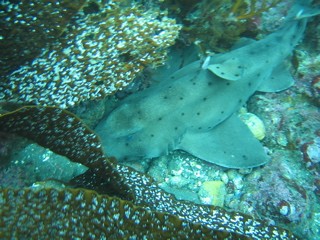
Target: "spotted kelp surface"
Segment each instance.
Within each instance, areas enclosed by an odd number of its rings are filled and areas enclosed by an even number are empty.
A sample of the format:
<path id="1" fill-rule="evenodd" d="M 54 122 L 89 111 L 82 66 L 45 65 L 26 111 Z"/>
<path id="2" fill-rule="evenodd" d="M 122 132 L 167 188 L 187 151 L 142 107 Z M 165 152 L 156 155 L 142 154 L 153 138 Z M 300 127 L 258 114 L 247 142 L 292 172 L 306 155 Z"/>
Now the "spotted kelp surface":
<path id="1" fill-rule="evenodd" d="M 131 237 L 138 239 L 148 238 L 165 239 L 171 238 L 178 239 L 185 239 L 187 233 L 189 237 L 197 239 L 250 239 L 235 233 L 230 233 L 211 229 L 207 226 L 180 219 L 176 216 L 164 213 L 147 210 L 141 207 L 134 206 L 131 202 L 103 195 L 99 195 L 93 191 L 82 189 L 70 189 L 62 191 L 58 191 L 54 189 L 43 189 L 38 192 L 34 192 L 30 189 L 22 190 L 12 190 L 6 189 L 0 192 L 0 201 L 4 203 L 2 206 L 3 214 L 1 214 L 2 219 L 2 224 L 7 227 L 11 226 L 14 231 L 2 231 L 0 226 L 0 237 L 11 238 L 26 236 L 30 238 L 36 238 L 40 237 L 49 238 L 77 238 L 82 239 L 86 238 L 103 239 L 109 238 L 116 239 L 127 239 Z M 15 218 L 12 218 L 12 214 L 22 220 L 18 221 L 21 225 L 18 231 Z M 38 211 L 35 211 L 33 204 L 36 204 Z"/>
<path id="2" fill-rule="evenodd" d="M 9 100 L 27 103 L 33 103 L 52 106 L 58 106 L 64 108 L 75 105 L 82 101 L 90 99 L 101 99 L 107 95 L 125 87 L 147 66 L 156 66 L 164 63 L 167 53 L 166 49 L 173 44 L 178 35 L 181 26 L 175 23 L 175 20 L 167 17 L 165 12 L 153 8 L 146 10 L 140 5 L 133 3 L 127 5 L 117 0 L 93 2 L 94 7 L 86 6 L 72 21 L 61 37 L 30 64 L 21 67 L 6 78 L 6 81 L 0 83 L 0 100 Z"/>
<path id="3" fill-rule="evenodd" d="M 90 168 L 98 176 L 117 190 L 119 195 L 124 195 L 132 203 L 86 190 L 68 190 L 58 191 L 51 189 L 42 190 L 36 193 L 30 190 L 1 190 L 1 219 L 0 232 L 1 236 L 9 236 L 5 234 L 27 235 L 48 236 L 56 231 L 63 236 L 67 236 L 68 232 L 76 235 L 77 229 L 82 228 L 79 234 L 83 237 L 98 236 L 125 236 L 129 237 L 148 236 L 158 236 L 182 238 L 180 234 L 190 235 L 194 234 L 201 239 L 298 239 L 286 230 L 278 227 L 265 225 L 261 222 L 241 213 L 228 212 L 222 208 L 212 206 L 198 205 L 189 202 L 176 200 L 171 194 L 164 192 L 150 176 L 138 172 L 128 167 L 117 164 L 115 160 L 104 156 L 97 136 L 72 114 L 64 110 L 50 107 L 25 107 L 14 112 L 5 114 L 0 116 L 0 130 L 14 132 L 30 138 L 58 153 L 69 157 L 69 159 L 83 164 Z M 33 222 L 42 221 L 44 225 L 34 229 L 36 225 L 20 227 L 26 221 L 25 214 L 32 215 Z M 84 228 L 87 214 L 93 214 L 91 228 Z M 53 221 L 58 215 L 61 220 L 46 222 L 41 218 L 41 214 L 51 217 Z M 154 228 L 150 231 L 142 232 L 140 236 L 138 227 L 150 226 Z M 75 212 L 79 212 L 78 219 L 74 217 Z M 18 208 L 21 216 L 15 214 Z M 33 209 L 34 204 L 39 206 Z M 142 226 L 132 227 L 138 224 Z M 91 181 L 95 178 L 93 174 Z M 36 233 L 42 229 L 41 233 Z"/>
<path id="4" fill-rule="evenodd" d="M 0 42 L 0 46 L 1 50 L 0 55 L 0 74 L 1 78 L 5 79 L 5 76 L 18 68 L 22 64 L 29 63 L 40 54 L 44 47 L 47 47 L 48 43 L 54 42 L 56 38 L 62 34 L 70 20 L 83 6 L 86 2 L 86 0 L 37 0 L 26 1 L 20 0 L 15 1 L 7 0 L 2 0 L 0 8 L 1 26 L 0 33 L 1 37 Z"/>

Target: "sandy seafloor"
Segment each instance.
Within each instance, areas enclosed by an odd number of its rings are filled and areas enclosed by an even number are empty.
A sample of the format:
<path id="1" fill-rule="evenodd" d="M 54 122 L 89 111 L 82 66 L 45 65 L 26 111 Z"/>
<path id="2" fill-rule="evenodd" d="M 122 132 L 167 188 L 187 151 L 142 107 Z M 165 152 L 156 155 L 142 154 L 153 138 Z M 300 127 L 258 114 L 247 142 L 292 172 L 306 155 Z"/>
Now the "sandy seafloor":
<path id="1" fill-rule="evenodd" d="M 296 70 L 292 69 L 296 82 L 291 88 L 279 93 L 257 93 L 252 96 L 246 105 L 247 111 L 255 114 L 264 122 L 266 129 L 266 135 L 262 142 L 270 158 L 269 162 L 263 166 L 252 169 L 237 170 L 224 168 L 202 161 L 183 151 L 174 151 L 167 155 L 154 159 L 144 159 L 139 161 L 125 163 L 140 171 L 148 173 L 156 179 L 164 190 L 174 193 L 177 198 L 190 200 L 196 203 L 217 204 L 231 211 L 239 211 L 261 219 L 271 224 L 283 226 L 304 239 L 320 239 L 320 133 L 320 84 L 316 85 L 315 78 L 320 76 L 320 50 L 319 39 L 320 27 L 313 23 L 306 33 L 306 37 L 302 43 L 296 47 L 295 55 L 300 63 Z M 37 145 L 19 137 L 13 135 L 7 137 L 6 148 L 1 154 L 4 164 L 0 166 L 0 187 L 28 187 L 47 178 L 56 178 L 66 182 L 75 176 L 85 171 L 84 167 L 73 163 Z M 83 103 L 72 110 L 91 126 L 95 126 L 112 105 L 119 101 L 113 96 L 99 102 L 91 101 Z M 272 22 L 265 21 L 265 27 Z"/>

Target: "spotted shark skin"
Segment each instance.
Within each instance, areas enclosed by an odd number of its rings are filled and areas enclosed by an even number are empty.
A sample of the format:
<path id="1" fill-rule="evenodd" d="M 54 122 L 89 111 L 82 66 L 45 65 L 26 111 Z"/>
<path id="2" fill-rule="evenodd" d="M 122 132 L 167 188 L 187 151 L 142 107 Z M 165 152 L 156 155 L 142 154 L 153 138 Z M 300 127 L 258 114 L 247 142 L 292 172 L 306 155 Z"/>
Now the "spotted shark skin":
<path id="1" fill-rule="evenodd" d="M 265 164 L 268 160 L 267 154 L 259 141 L 255 139 L 250 131 L 235 114 L 256 91 L 275 92 L 283 90 L 293 85 L 293 79 L 283 62 L 302 38 L 307 22 L 307 18 L 316 14 L 304 14 L 305 7 L 298 0 L 290 11 L 282 26 L 275 32 L 265 38 L 234 50 L 228 53 L 214 55 L 203 60 L 196 61 L 175 72 L 170 76 L 151 87 L 128 97 L 108 116 L 99 124 L 96 130 L 100 137 L 107 155 L 114 156 L 119 160 L 126 160 L 158 157 L 173 150 L 180 149 L 206 161 L 230 168 L 248 168 L 255 167 Z M 311 1 L 301 1 L 306 4 Z"/>

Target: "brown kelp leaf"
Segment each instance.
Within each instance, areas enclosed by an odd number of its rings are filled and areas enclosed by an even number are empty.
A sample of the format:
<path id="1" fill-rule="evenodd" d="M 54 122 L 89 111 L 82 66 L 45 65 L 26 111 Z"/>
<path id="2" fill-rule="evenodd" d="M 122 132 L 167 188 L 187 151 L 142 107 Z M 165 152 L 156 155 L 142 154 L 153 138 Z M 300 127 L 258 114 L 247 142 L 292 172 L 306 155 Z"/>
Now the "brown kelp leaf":
<path id="1" fill-rule="evenodd" d="M 180 219 L 176 216 L 165 213 L 149 211 L 141 207 L 137 207 L 133 203 L 106 195 L 99 195 L 94 191 L 82 189 L 67 189 L 60 191 L 53 189 L 43 189 L 37 192 L 27 189 L 17 190 L 5 189 L 0 191 L 0 197 L 1 207 L 0 216 L 1 220 L 0 227 L 0 239 L 20 239 L 25 236 L 29 239 L 70 239 L 154 239 L 186 239 L 186 237 L 193 239 L 250 239 L 235 233 L 231 233 L 211 229 L 203 225 Z"/>
<path id="2" fill-rule="evenodd" d="M 119 181 L 114 179 L 121 179 L 121 178 L 115 169 L 114 159 L 108 158 L 104 155 L 99 137 L 90 129 L 75 115 L 68 111 L 53 107 L 30 106 L 21 108 L 13 112 L 1 115 L 0 126 L 1 131 L 13 132 L 36 142 L 40 145 L 51 150 L 56 153 L 65 156 L 71 161 L 80 163 L 88 167 L 96 173 L 102 171 L 102 176 L 110 178 L 108 182 L 113 182 L 115 189 L 117 189 L 119 193 L 123 190 L 124 185 L 116 186 Z"/>
<path id="3" fill-rule="evenodd" d="M 14 216 L 16 205 L 20 203 L 19 211 L 23 211 L 20 218 L 13 220 L 9 217 L 5 218 L 5 225 L 0 223 L 0 227 L 11 226 L 16 232 L 25 224 L 26 216 L 37 201 L 40 207 L 43 203 L 45 216 L 52 214 L 51 210 L 62 217 L 53 230 L 48 222 L 48 231 L 56 231 L 64 235 L 71 229 L 83 228 L 82 218 L 86 221 L 88 213 L 95 214 L 106 211 L 108 215 L 94 215 L 91 220 L 92 230 L 85 231 L 81 236 L 86 237 L 97 234 L 105 237 L 105 231 L 114 233 L 109 237 L 128 236 L 139 238 L 139 228 L 131 230 L 132 225 L 127 225 L 127 219 L 132 217 L 134 205 L 141 207 L 137 216 L 132 218 L 136 225 L 143 221 L 153 229 L 149 232 L 145 232 L 146 236 L 167 236 L 168 232 L 175 233 L 176 229 L 183 229 L 186 236 L 191 236 L 196 232 L 201 239 L 251 239 L 299 239 L 288 231 L 279 227 L 266 225 L 259 221 L 247 215 L 234 212 L 228 212 L 222 208 L 213 206 L 199 205 L 189 202 L 176 200 L 174 196 L 162 190 L 150 176 L 136 171 L 128 167 L 118 164 L 104 156 L 98 136 L 93 132 L 75 115 L 65 110 L 51 107 L 44 107 L 32 106 L 22 108 L 10 113 L 0 115 L 0 131 L 14 132 L 33 140 L 45 147 L 49 148 L 53 151 L 67 157 L 72 161 L 81 163 L 92 169 L 93 173 L 104 179 L 118 189 L 119 194 L 127 194 L 124 198 L 129 199 L 133 202 L 126 206 L 127 202 L 106 196 L 97 196 L 96 192 L 92 192 L 81 190 L 65 190 L 61 192 L 54 190 L 42 190 L 37 193 L 26 190 L 15 191 L 7 190 L 0 192 L 2 214 Z M 80 221 L 72 215 L 62 215 L 69 209 L 79 212 Z M 100 204 L 104 201 L 111 201 L 111 208 L 121 212 L 110 214 L 109 205 Z M 74 210 L 72 203 L 80 199 L 86 199 L 86 201 L 78 204 Z M 35 215 L 34 226 L 37 226 L 37 219 L 42 219 L 40 213 Z M 50 203 L 50 192 L 59 199 Z M 207 229 L 223 231 L 220 235 L 214 235 L 215 232 Z M 190 226 L 191 223 L 197 223 L 203 227 Z M 175 238 L 182 239 L 177 231 Z M 46 229 L 46 222 L 39 229 Z M 52 209 L 51 205 L 58 205 L 57 209 Z M 108 225 L 110 221 L 116 221 L 113 225 Z M 76 198 L 73 191 L 79 191 Z M 88 209 L 81 210 L 81 206 Z M 63 206 L 67 201 L 69 205 Z M 95 175 L 91 175 L 93 181 Z"/>
<path id="4" fill-rule="evenodd" d="M 76 105 L 83 101 L 90 99 L 102 99 L 107 95 L 113 94 L 118 90 L 125 88 L 145 67 L 164 65 L 169 46 L 173 45 L 181 27 L 174 19 L 167 17 L 166 11 L 161 11 L 156 7 L 146 9 L 135 1 L 103 0 L 105 1 L 90 1 L 83 11 L 76 15 L 60 37 L 54 43 L 47 47 L 29 64 L 25 64 L 8 76 L 4 82 L 0 82 L 0 101 L 10 101 L 22 103 L 55 106 L 66 108 Z M 41 47 L 45 44 L 47 37 L 41 38 L 44 27 L 51 24 L 49 17 L 48 23 L 43 19 L 42 28 L 36 24 L 29 26 L 29 22 L 24 20 L 30 33 L 39 29 Z M 54 15 L 57 19 L 53 26 L 60 26 L 60 14 L 59 10 L 49 8 L 45 11 L 40 11 L 41 15 L 49 16 Z M 64 3 L 82 1 L 84 0 L 60 0 L 56 1 L 48 0 L 50 6 L 59 6 Z M 40 4 L 34 1 L 27 1 L 33 4 L 32 8 L 37 6 L 46 1 L 40 0 Z M 19 31 L 16 36 L 25 39 L 25 35 Z M 13 22 L 21 23 L 16 18 Z M 38 44 L 38 39 L 31 39 Z M 70 9 L 74 4 L 70 3 Z M 37 14 L 35 19 L 40 18 Z"/>
<path id="5" fill-rule="evenodd" d="M 29 63 L 40 54 L 44 47 L 53 42 L 56 38 L 60 36 L 73 16 L 81 9 L 86 2 L 86 0 L 31 0 L 27 1 L 19 0 L 6 0 L 1 2 L 0 11 L 1 21 L 0 36 L 1 34 L 0 49 L 0 75 L 2 78 L 6 75 L 17 69 L 22 64 Z"/>

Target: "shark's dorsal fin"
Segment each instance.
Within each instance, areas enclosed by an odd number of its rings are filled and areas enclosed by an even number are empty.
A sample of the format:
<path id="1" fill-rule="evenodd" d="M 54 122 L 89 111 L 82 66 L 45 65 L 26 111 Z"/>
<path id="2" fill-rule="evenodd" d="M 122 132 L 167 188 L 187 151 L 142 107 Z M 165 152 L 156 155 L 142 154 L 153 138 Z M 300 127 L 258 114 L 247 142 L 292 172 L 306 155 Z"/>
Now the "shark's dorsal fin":
<path id="1" fill-rule="evenodd" d="M 304 8 L 299 11 L 295 17 L 294 20 L 298 20 L 300 19 L 312 17 L 320 14 L 320 9 L 318 8 L 313 8 L 304 6 Z"/>
<path id="2" fill-rule="evenodd" d="M 234 57 L 232 58 L 227 60 L 221 63 L 214 64 L 208 65 L 207 69 L 214 73 L 216 75 L 224 79 L 234 81 L 240 80 L 243 76 L 244 67 L 243 66 L 239 59 L 239 58 Z"/>

